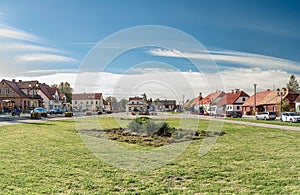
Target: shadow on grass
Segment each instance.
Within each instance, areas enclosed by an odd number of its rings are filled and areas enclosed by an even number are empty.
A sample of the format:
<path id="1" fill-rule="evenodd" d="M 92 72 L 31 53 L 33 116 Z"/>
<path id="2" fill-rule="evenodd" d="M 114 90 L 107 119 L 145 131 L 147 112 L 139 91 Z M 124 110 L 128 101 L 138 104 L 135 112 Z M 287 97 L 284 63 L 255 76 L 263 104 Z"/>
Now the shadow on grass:
<path id="1" fill-rule="evenodd" d="M 37 123 L 31 122 L 18 122 L 21 124 L 35 125 L 38 126 L 52 126 L 57 124 L 53 124 L 46 122 L 35 122 Z"/>

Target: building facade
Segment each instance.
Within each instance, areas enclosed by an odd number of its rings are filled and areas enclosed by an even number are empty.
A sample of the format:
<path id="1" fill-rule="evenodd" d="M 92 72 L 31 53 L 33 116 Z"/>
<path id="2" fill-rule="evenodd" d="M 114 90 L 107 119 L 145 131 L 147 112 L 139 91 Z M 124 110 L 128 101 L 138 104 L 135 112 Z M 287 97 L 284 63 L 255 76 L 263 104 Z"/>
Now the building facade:
<path id="1" fill-rule="evenodd" d="M 73 94 L 72 97 L 72 106 L 73 110 L 78 111 L 103 111 L 104 108 L 103 99 L 102 93 L 82 93 L 78 94 Z"/>
<path id="2" fill-rule="evenodd" d="M 147 100 L 145 102 L 145 98 L 143 97 L 129 97 L 129 99 L 126 105 L 126 111 L 129 112 L 133 112 L 131 111 L 138 112 L 146 112 L 148 108 L 146 107 L 148 107 Z"/>

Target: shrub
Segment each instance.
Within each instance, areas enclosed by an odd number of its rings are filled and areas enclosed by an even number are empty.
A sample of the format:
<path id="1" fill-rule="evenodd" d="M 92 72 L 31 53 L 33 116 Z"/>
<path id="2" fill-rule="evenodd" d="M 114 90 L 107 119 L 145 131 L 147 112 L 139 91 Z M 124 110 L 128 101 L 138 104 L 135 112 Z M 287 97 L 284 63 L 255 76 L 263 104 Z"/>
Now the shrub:
<path id="1" fill-rule="evenodd" d="M 152 120 L 148 117 L 140 117 L 133 120 L 133 121 L 129 123 L 128 128 L 130 130 L 137 133 L 141 134 L 146 133 L 149 135 L 156 135 L 160 136 L 171 137 L 174 132 L 175 132 L 175 128 L 171 127 L 168 122 L 156 122 Z"/>
<path id="2" fill-rule="evenodd" d="M 65 117 L 72 117 L 73 116 L 73 112 L 65 112 Z"/>
<path id="3" fill-rule="evenodd" d="M 31 115 L 31 119 L 41 119 L 41 113 L 36 112 L 32 112 Z"/>

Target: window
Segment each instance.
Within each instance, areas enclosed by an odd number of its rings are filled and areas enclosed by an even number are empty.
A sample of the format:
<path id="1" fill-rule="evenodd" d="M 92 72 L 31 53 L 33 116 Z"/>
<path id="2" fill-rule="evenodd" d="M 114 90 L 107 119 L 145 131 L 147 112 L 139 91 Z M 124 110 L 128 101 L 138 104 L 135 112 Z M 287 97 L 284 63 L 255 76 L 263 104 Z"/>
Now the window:
<path id="1" fill-rule="evenodd" d="M 2 93 L 0 88 L 0 95 Z"/>
<path id="2" fill-rule="evenodd" d="M 95 104 L 98 104 L 98 101 L 96 101 Z"/>
<path id="3" fill-rule="evenodd" d="M 5 94 L 9 94 L 9 88 L 5 88 Z"/>
<path id="4" fill-rule="evenodd" d="M 91 104 L 93 104 L 93 101 L 91 101 Z"/>
<path id="5" fill-rule="evenodd" d="M 77 104 L 77 101 L 75 101 L 75 104 Z"/>
<path id="6" fill-rule="evenodd" d="M 245 101 L 247 99 L 244 97 L 243 96 L 242 101 Z"/>
<path id="7" fill-rule="evenodd" d="M 237 110 L 240 110 L 240 106 L 237 106 Z"/>
<path id="8" fill-rule="evenodd" d="M 87 100 L 86 102 L 87 106 L 89 103 Z"/>

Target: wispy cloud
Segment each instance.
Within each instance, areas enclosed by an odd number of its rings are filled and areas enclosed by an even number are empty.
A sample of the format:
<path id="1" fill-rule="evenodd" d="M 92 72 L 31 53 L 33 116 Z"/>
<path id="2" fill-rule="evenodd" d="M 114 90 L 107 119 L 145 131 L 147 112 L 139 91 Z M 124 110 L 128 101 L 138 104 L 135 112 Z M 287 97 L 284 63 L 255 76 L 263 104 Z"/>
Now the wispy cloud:
<path id="1" fill-rule="evenodd" d="M 3 42 L 1 45 L 0 50 L 9 51 L 7 50 L 16 51 L 24 51 L 24 52 L 29 51 L 33 51 L 48 52 L 62 53 L 66 52 L 59 49 L 43 46 L 38 45 L 29 43 L 23 43 Z"/>
<path id="2" fill-rule="evenodd" d="M 257 54 L 241 52 L 237 51 L 215 50 L 208 51 L 208 53 L 192 53 L 182 52 L 177 50 L 157 49 L 153 49 L 149 51 L 149 54 L 157 56 L 173 57 L 182 58 L 188 58 L 204 60 L 213 60 L 217 62 L 228 63 L 246 66 L 251 67 L 258 67 L 266 69 L 278 69 L 292 71 L 300 71 L 300 63 L 298 62 L 270 56 Z"/>
<path id="3" fill-rule="evenodd" d="M 72 42 L 68 44 L 75 45 L 89 45 L 90 46 L 95 45 L 98 43 L 96 42 Z"/>
<path id="4" fill-rule="evenodd" d="M 28 61 L 32 61 L 47 62 L 51 61 L 70 62 L 77 62 L 79 61 L 73 58 L 68 57 L 54 54 L 50 54 L 38 53 L 40 54 L 35 54 L 21 55 L 16 58 L 18 59 L 16 60 L 25 62 Z"/>
<path id="5" fill-rule="evenodd" d="M 0 76 L 8 75 L 10 74 L 17 75 L 26 71 L 34 70 L 36 66 L 45 68 L 47 70 L 58 66 L 57 64 L 62 66 L 66 63 L 78 63 L 78 60 L 70 56 L 65 55 L 67 52 L 62 49 L 54 48 L 46 44 L 44 40 L 40 37 L 31 33 L 13 27 L 4 23 L 4 21 L 0 20 Z M 4 13 L 0 11 L 0 18 L 7 17 Z"/>
<path id="6" fill-rule="evenodd" d="M 6 14 L 4 12 L 0 11 L 0 22 L 4 20 L 6 18 Z"/>
<path id="7" fill-rule="evenodd" d="M 21 40 L 25 41 L 36 42 L 40 41 L 40 39 L 36 36 L 31 34 L 18 29 L 16 29 L 3 25 L 1 26 L 0 27 L 0 36 L 1 38 L 5 38 Z"/>

